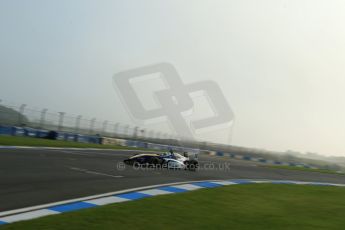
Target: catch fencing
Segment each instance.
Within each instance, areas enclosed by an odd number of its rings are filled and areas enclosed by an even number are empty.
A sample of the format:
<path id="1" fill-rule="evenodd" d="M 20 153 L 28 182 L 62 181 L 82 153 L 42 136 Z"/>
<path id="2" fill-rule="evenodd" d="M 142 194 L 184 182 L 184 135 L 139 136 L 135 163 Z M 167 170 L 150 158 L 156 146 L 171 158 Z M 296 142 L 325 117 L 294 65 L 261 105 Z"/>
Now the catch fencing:
<path id="1" fill-rule="evenodd" d="M 24 128 L 31 128 L 41 130 L 53 130 L 58 132 L 75 133 L 86 135 L 96 135 L 110 137 L 138 139 L 160 139 L 173 140 L 171 139 L 179 140 L 178 136 L 160 131 L 154 130 L 148 130 L 144 128 L 121 123 L 119 122 L 114 122 L 106 120 L 100 120 L 96 118 L 87 118 L 82 115 L 74 115 L 63 112 L 58 112 L 47 109 L 42 109 L 30 107 L 25 104 L 18 105 L 4 104 L 0 101 L 0 125 L 5 126 L 12 126 Z"/>

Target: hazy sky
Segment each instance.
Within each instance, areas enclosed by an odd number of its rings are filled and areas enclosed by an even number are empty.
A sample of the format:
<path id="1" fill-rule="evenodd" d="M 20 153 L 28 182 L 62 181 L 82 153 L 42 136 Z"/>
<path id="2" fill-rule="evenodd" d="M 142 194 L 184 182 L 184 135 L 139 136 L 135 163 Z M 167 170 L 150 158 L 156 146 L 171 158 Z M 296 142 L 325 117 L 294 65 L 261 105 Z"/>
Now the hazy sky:
<path id="1" fill-rule="evenodd" d="M 0 99 L 7 102 L 22 103 L 43 108 L 47 107 L 55 110 L 127 123 L 132 123 L 112 85 L 112 75 L 124 70 L 161 62 L 169 62 L 175 66 L 184 82 L 188 83 L 203 80 L 213 80 L 220 85 L 236 116 L 232 144 L 236 145 L 284 151 L 288 149 L 316 152 L 329 155 L 345 155 L 345 13 L 345 1 L 309 0 L 282 1 L 274 0 L 226 0 L 222 1 L 208 0 L 173 0 L 167 1 L 159 0 L 88 1 L 84 0 L 48 1 L 0 0 Z"/>

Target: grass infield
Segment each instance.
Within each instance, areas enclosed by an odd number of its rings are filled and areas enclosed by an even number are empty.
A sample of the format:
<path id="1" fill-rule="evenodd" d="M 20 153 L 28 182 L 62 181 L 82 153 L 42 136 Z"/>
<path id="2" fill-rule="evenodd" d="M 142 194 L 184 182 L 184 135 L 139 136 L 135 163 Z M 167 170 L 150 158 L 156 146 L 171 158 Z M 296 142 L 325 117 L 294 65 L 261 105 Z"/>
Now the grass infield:
<path id="1" fill-rule="evenodd" d="M 33 230 L 44 229 L 71 229 L 75 230 L 80 229 L 266 229 L 308 229 L 312 230 L 319 229 L 343 229 L 345 225 L 345 188 L 323 186 L 268 184 L 248 184 L 244 185 L 235 185 L 177 194 L 158 196 L 141 200 L 110 205 L 57 215 L 49 216 L 38 219 L 1 226 L 0 230 L 19 229 Z"/>

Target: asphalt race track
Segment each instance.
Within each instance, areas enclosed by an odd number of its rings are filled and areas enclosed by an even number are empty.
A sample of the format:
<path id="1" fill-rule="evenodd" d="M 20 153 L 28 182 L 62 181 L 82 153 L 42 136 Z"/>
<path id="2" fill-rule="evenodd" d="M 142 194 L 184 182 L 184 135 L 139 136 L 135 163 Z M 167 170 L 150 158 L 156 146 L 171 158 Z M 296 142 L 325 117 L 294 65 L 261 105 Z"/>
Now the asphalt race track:
<path id="1" fill-rule="evenodd" d="M 53 150 L 31 149 L 0 149 L 0 212 L 70 199 L 144 186 L 166 183 L 201 180 L 226 179 L 269 179 L 292 180 L 324 182 L 339 183 L 345 183 L 345 176 L 332 174 L 265 168 L 254 162 L 242 161 L 221 157 L 199 156 L 201 169 L 195 172 L 180 170 L 154 169 L 134 169 L 128 165 L 123 169 L 122 161 L 136 151 L 106 150 L 102 151 L 82 150 Z M 116 168 L 120 164 L 121 169 Z"/>

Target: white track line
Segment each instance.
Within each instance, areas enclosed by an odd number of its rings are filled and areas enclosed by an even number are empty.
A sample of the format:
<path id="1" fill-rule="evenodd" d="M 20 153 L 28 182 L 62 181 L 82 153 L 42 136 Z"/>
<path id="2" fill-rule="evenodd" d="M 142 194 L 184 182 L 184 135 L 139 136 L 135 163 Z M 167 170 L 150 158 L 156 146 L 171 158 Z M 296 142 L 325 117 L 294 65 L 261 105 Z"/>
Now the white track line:
<path id="1" fill-rule="evenodd" d="M 110 177 L 117 178 L 121 178 L 125 176 L 116 175 L 113 175 L 99 172 L 95 171 L 92 171 L 85 169 L 73 167 L 71 167 L 68 169 L 72 170 L 85 173 L 88 174 L 98 175 Z"/>

